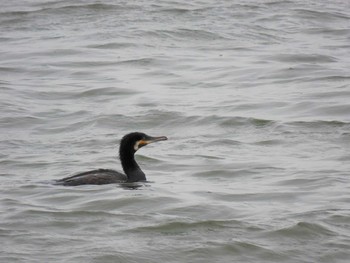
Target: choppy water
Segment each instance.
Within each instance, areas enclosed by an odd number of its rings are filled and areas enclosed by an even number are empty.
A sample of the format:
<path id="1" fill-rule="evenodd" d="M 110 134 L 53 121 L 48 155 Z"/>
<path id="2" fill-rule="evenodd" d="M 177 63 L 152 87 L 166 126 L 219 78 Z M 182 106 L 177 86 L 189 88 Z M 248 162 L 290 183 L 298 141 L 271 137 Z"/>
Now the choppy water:
<path id="1" fill-rule="evenodd" d="M 91 1 L 50 1 L 46 0 L 18 1 L 2 0 L 0 15 L 0 127 L 1 131 L 0 144 L 0 262 L 348 262 L 350 257 L 350 69 L 350 4 L 346 1 Z M 150 181 L 133 190 L 119 185 L 66 187 L 49 184 L 52 180 L 94 168 L 110 168 L 120 170 L 120 164 L 116 157 L 119 140 L 125 133 L 138 130 L 153 135 L 166 135 L 170 140 L 146 147 L 139 151 L 137 158 Z"/>

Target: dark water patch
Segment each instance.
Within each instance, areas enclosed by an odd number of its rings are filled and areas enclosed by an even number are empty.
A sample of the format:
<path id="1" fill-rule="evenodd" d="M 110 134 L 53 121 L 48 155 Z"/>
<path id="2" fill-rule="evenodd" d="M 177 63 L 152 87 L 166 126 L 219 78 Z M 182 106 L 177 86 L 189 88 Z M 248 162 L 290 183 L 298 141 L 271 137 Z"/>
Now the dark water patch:
<path id="1" fill-rule="evenodd" d="M 91 128 L 94 124 L 94 121 L 90 120 L 85 120 L 87 121 L 76 121 L 73 123 L 64 123 L 57 125 L 57 124 L 50 126 L 52 125 L 47 125 L 40 127 L 41 128 L 33 133 L 35 134 L 61 134 L 65 132 L 69 132 L 69 133 L 82 130 Z"/>
<path id="2" fill-rule="evenodd" d="M 275 182 L 276 185 L 290 187 L 297 187 L 304 190 L 308 189 L 312 190 L 313 189 L 321 187 L 319 186 L 324 186 L 328 185 L 334 180 L 327 178 L 297 178 L 289 179 L 285 178 L 285 179 Z M 302 175 L 305 177 L 308 175 Z"/>
<path id="3" fill-rule="evenodd" d="M 234 180 L 240 180 L 240 178 L 257 178 L 256 176 L 260 175 L 263 179 L 263 174 L 269 175 L 274 174 L 279 175 L 284 173 L 286 171 L 282 168 L 276 167 L 263 166 L 259 166 L 259 164 L 251 163 L 246 163 L 240 164 L 231 160 L 229 164 L 218 164 L 218 162 L 214 163 L 217 165 L 216 169 L 212 169 L 212 164 L 208 165 L 208 167 L 204 166 L 206 170 L 202 171 L 198 171 L 192 174 L 192 176 L 214 180 L 221 180 L 226 181 L 227 179 Z M 225 158 L 221 158 L 217 160 L 225 160 Z"/>
<path id="4" fill-rule="evenodd" d="M 339 20 L 340 21 L 346 21 L 350 20 L 350 16 L 339 12 L 335 12 L 331 10 L 323 11 L 314 10 L 297 8 L 298 9 L 294 9 L 296 15 L 302 18 L 309 19 L 314 22 L 322 22 L 322 23 L 335 21 Z"/>
<path id="5" fill-rule="evenodd" d="M 168 8 L 163 8 L 161 6 L 159 10 L 156 10 L 151 12 L 160 13 L 168 14 L 179 15 L 183 15 L 189 13 L 190 13 L 194 10 L 190 9 L 182 8 L 178 7 Z"/>
<path id="6" fill-rule="evenodd" d="M 131 126 L 130 128 L 130 123 L 135 123 L 137 124 L 138 122 L 136 118 L 132 116 L 127 116 L 123 114 L 99 114 L 101 115 L 95 117 L 93 121 L 97 127 L 113 129 L 112 130 L 118 131 L 118 134 L 110 134 L 110 136 L 117 136 L 117 135 L 121 137 L 124 134 L 121 134 L 121 130 L 125 130 L 130 132 Z"/>
<path id="7" fill-rule="evenodd" d="M 317 78 L 319 81 L 323 81 L 340 82 L 345 83 L 349 81 L 350 80 L 350 76 L 342 75 L 329 75 L 327 76 L 320 76 Z"/>
<path id="8" fill-rule="evenodd" d="M 343 156 L 338 158 L 338 160 L 342 162 L 346 162 L 350 161 L 350 153 L 349 155 Z M 349 143 L 350 134 L 348 134 L 346 138 L 347 139 L 342 140 L 345 142 L 343 143 Z"/>
<path id="9" fill-rule="evenodd" d="M 0 10 L 0 14 L 1 14 L 5 17 L 10 16 L 8 17 L 15 16 L 23 16 L 27 15 L 31 13 L 37 12 L 38 10 L 18 11 L 7 11 L 9 10 L 2 12 Z"/>
<path id="10" fill-rule="evenodd" d="M 7 41 L 11 41 L 14 39 L 10 37 L 0 37 L 0 41 L 3 43 Z M 2 22 L 0 20 L 0 26 Z"/>
<path id="11" fill-rule="evenodd" d="M 270 146 L 281 145 L 285 143 L 283 140 L 271 139 L 269 140 L 265 140 L 252 143 L 252 144 L 256 145 L 269 147 Z"/>
<path id="12" fill-rule="evenodd" d="M 120 43 L 122 42 L 113 42 L 111 43 L 105 43 L 89 45 L 87 46 L 88 48 L 103 49 L 109 50 L 109 49 L 113 50 L 116 49 L 137 48 L 138 46 L 137 44 L 130 42 L 126 42 Z"/>
<path id="13" fill-rule="evenodd" d="M 196 30 L 184 28 L 185 29 L 181 29 L 174 32 L 176 33 L 171 32 L 171 35 L 175 36 L 182 39 L 185 38 L 190 38 L 193 40 L 211 40 L 226 39 L 226 38 L 216 32 L 212 32 L 205 30 Z"/>
<path id="14" fill-rule="evenodd" d="M 213 146 L 217 147 L 224 146 L 232 146 L 232 147 L 241 145 L 243 143 L 236 140 L 228 139 L 218 139 L 210 141 L 204 144 L 207 146 Z"/>
<path id="15" fill-rule="evenodd" d="M 215 180 L 218 180 L 218 178 L 226 177 L 231 178 L 235 176 L 236 176 L 237 172 L 235 171 L 221 170 L 217 169 L 219 170 L 214 170 L 198 172 L 194 173 L 193 176 Z"/>
<path id="16" fill-rule="evenodd" d="M 303 83 L 317 80 L 321 80 L 318 72 L 314 69 L 310 69 L 310 67 L 300 66 L 297 67 L 295 67 L 281 68 L 269 74 L 265 74 L 258 77 L 259 80 L 273 80 L 273 82 L 277 83 L 280 85 L 286 83 L 296 82 L 297 83 Z"/>
<path id="17" fill-rule="evenodd" d="M 338 117 L 342 116 L 347 117 L 349 112 L 350 112 L 350 105 L 342 104 L 340 105 L 333 105 L 321 106 L 317 107 L 312 111 L 319 115 L 324 116 L 338 116 Z"/>
<path id="18" fill-rule="evenodd" d="M 134 66 L 148 66 L 155 65 L 158 60 L 157 60 L 153 58 L 148 58 L 144 57 L 146 58 L 131 59 L 123 60 L 117 62 L 117 64 L 123 65 Z"/>
<path id="19" fill-rule="evenodd" d="M 126 89 L 114 87 L 105 87 L 103 88 L 95 88 L 83 91 L 80 93 L 75 95 L 74 97 L 80 98 L 83 97 L 92 97 L 96 99 L 97 97 L 104 96 L 117 96 L 134 94 L 137 92 L 129 89 Z"/>
<path id="20" fill-rule="evenodd" d="M 112 12 L 121 11 L 125 10 L 138 8 L 137 6 L 129 5 L 108 4 L 104 3 L 88 3 L 84 4 L 78 3 L 72 5 L 72 3 L 68 1 L 57 1 L 57 2 L 32 4 L 30 9 L 24 10 L 19 11 L 19 10 L 15 11 L 15 10 L 11 11 L 7 10 L 6 12 L 0 12 L 8 16 L 12 16 L 16 15 L 19 16 L 23 16 L 49 14 L 55 13 L 56 14 L 60 14 L 62 11 L 66 14 L 79 11 L 84 12 L 88 11 L 101 12 Z M 21 7 L 17 8 L 21 10 Z"/>
<path id="21" fill-rule="evenodd" d="M 290 1 L 287 0 L 283 1 L 269 1 L 265 3 L 262 4 L 266 6 L 269 8 L 273 7 L 277 7 L 282 8 L 287 7 L 292 4 L 294 5 L 295 3 L 294 1 Z"/>
<path id="22" fill-rule="evenodd" d="M 0 121 L 2 128 L 11 128 L 20 127 L 21 129 L 28 128 L 45 123 L 45 122 L 42 118 L 33 116 L 12 116 L 14 117 L 9 117 L 1 118 Z"/>
<path id="23" fill-rule="evenodd" d="M 272 202 L 276 203 L 281 202 L 295 202 L 299 200 L 301 196 L 306 195 L 310 193 L 304 191 L 292 192 L 285 192 L 281 189 L 275 189 L 274 192 L 261 192 L 252 194 L 250 193 L 243 194 L 237 193 L 227 194 L 229 193 L 212 193 L 211 197 L 217 200 L 228 202 L 235 202 L 239 203 L 244 202 L 259 202 L 263 203 L 268 202 Z"/>
<path id="24" fill-rule="evenodd" d="M 346 114 L 349 110 L 349 105 L 343 104 L 335 105 L 331 103 L 325 104 L 321 104 L 311 99 L 309 100 L 305 100 L 301 101 L 301 100 L 291 105 L 288 110 L 292 116 L 300 116 L 314 119 L 318 115 L 322 123 L 322 119 L 332 119 L 329 121 L 335 121 L 339 118 L 341 119 L 346 120 Z M 288 109 L 284 109 L 284 111 L 286 110 Z M 342 118 L 339 116 L 343 116 Z"/>
<path id="25" fill-rule="evenodd" d="M 258 109 L 259 109 L 262 111 L 266 110 L 270 110 L 273 108 L 283 108 L 287 106 L 288 104 L 284 102 L 280 102 L 276 101 L 272 102 L 251 103 L 247 103 L 243 102 L 236 103 L 234 107 L 229 107 L 235 111 L 239 111 L 240 112 L 245 111 L 249 112 L 250 111 L 254 111 Z"/>
<path id="26" fill-rule="evenodd" d="M 178 111 L 156 110 L 149 110 L 146 112 L 133 117 L 138 124 L 143 126 L 146 125 L 146 127 L 157 127 L 161 128 L 170 127 L 176 127 L 176 126 L 185 128 L 194 124 L 194 121 L 198 126 L 200 117 L 191 117 L 193 116 L 186 117 L 185 114 Z"/>
<path id="27" fill-rule="evenodd" d="M 0 72 L 3 72 L 3 74 L 10 73 L 19 73 L 23 72 L 22 73 L 26 71 L 23 69 L 21 70 L 20 68 L 16 67 L 0 67 Z"/>
<path id="28" fill-rule="evenodd" d="M 91 113 L 89 110 L 85 110 L 67 111 L 62 109 L 58 109 L 56 108 L 54 109 L 49 110 L 45 111 L 42 111 L 36 114 L 38 116 L 41 118 L 46 119 L 52 119 L 57 121 L 61 119 L 62 120 L 66 122 L 69 121 L 74 121 L 78 119 L 78 116 L 83 117 L 80 119 L 83 119 L 91 115 Z"/>
<path id="29" fill-rule="evenodd" d="M 245 255 L 244 258 L 254 258 L 257 256 L 262 260 L 280 260 L 285 259 L 284 255 L 267 248 L 265 248 L 261 245 L 257 243 L 252 243 L 240 241 L 236 241 L 234 242 L 223 246 L 224 250 L 228 251 L 231 253 L 236 254 Z M 248 254 L 249 256 L 246 255 Z"/>
<path id="30" fill-rule="evenodd" d="M 133 232 L 159 232 L 163 234 L 189 234 L 189 232 L 205 230 L 208 231 L 213 231 L 218 229 L 229 228 L 236 228 L 242 224 L 238 221 L 234 220 L 205 220 L 207 221 L 202 221 L 188 222 L 184 221 L 178 222 L 180 221 L 171 222 L 164 224 L 159 224 L 154 226 L 140 227 L 130 230 Z"/>
<path id="31" fill-rule="evenodd" d="M 99 3 L 85 4 L 81 4 L 69 5 L 70 4 L 72 3 L 65 1 L 64 2 L 68 4 L 68 5 L 62 5 L 62 0 L 61 2 L 55 3 L 56 7 L 46 8 L 42 9 L 42 11 L 50 10 L 54 9 L 55 11 L 76 10 L 76 9 L 81 10 L 103 11 L 111 11 L 128 9 L 131 7 L 128 5 L 123 5 L 111 4 Z M 59 4 L 61 6 L 56 6 Z"/>
<path id="32" fill-rule="evenodd" d="M 303 54 L 298 53 L 294 54 L 279 54 L 275 56 L 271 56 L 268 58 L 277 61 L 292 63 L 326 63 L 337 62 L 336 58 L 329 56 L 318 54 Z"/>
<path id="33" fill-rule="evenodd" d="M 341 251 L 338 250 L 340 249 L 335 248 L 334 247 L 332 252 L 328 252 L 327 255 L 320 256 L 319 258 L 319 262 L 322 262 L 327 263 L 331 261 L 335 261 L 341 263 L 347 263 L 350 255 L 350 253 L 349 253 L 345 251 L 349 251 L 349 250 L 348 246 Z M 328 245 L 331 247 L 333 246 L 331 245 L 339 245 L 337 244 L 333 243 Z"/>
<path id="34" fill-rule="evenodd" d="M 329 238 L 337 235 L 338 234 L 330 230 L 326 227 L 321 225 L 321 224 L 305 222 L 298 222 L 298 223 L 292 226 L 284 228 L 270 232 L 271 235 L 277 235 L 284 238 L 305 239 L 314 239 L 320 237 L 325 238 Z"/>
<path id="35" fill-rule="evenodd" d="M 179 28 L 181 29 L 171 30 L 159 30 L 148 32 L 139 32 L 140 35 L 162 39 L 181 40 L 182 42 L 185 38 L 186 39 L 192 42 L 187 43 L 183 41 L 183 45 L 185 44 L 189 45 L 193 42 L 204 41 L 215 41 L 228 39 L 227 37 L 222 34 L 218 34 L 217 32 L 213 32 L 206 30 L 197 29 Z"/>
<path id="36" fill-rule="evenodd" d="M 118 211 L 122 210 L 123 212 L 131 215 L 135 214 L 135 219 L 137 216 L 137 214 L 143 213 L 147 213 L 161 210 L 165 208 L 179 203 L 181 201 L 179 199 L 174 197 L 156 196 L 149 196 L 144 193 L 144 191 L 150 191 L 144 185 L 135 189 L 133 188 L 123 187 L 127 185 L 119 185 L 120 189 L 129 191 L 125 191 L 116 193 L 116 197 L 108 199 L 95 200 L 85 201 L 79 204 L 79 208 L 83 210 L 87 209 L 88 210 L 114 211 Z"/>
<path id="37" fill-rule="evenodd" d="M 257 127 L 262 127 L 269 126 L 274 124 L 274 121 L 270 120 L 253 118 L 239 117 L 224 117 L 226 118 L 221 118 L 221 120 L 220 125 L 224 127 L 237 126 L 237 127 L 242 126 L 251 125 Z"/>
<path id="38" fill-rule="evenodd" d="M 94 68 L 109 67 L 113 66 L 117 66 L 120 62 L 116 61 L 111 61 L 101 60 L 99 61 L 88 60 L 84 61 L 77 61 L 57 62 L 55 63 L 55 67 L 67 68 L 72 69 L 72 68 L 83 69 L 87 69 L 91 70 Z"/>
<path id="39" fill-rule="evenodd" d="M 256 27 L 259 32 L 259 34 L 257 31 L 256 35 L 252 36 L 256 39 L 259 39 L 261 42 L 262 40 L 265 45 L 269 45 L 278 44 L 288 40 L 287 37 L 286 37 L 281 34 L 280 34 L 283 29 L 279 28 L 280 29 L 272 29 L 267 27 L 261 26 L 256 26 Z M 258 21 L 257 23 L 261 22 L 262 21 Z M 267 19 L 270 20 L 271 18 Z"/>
<path id="40" fill-rule="evenodd" d="M 300 121 L 288 122 L 283 125 L 285 125 L 292 126 L 300 128 L 315 129 L 315 130 L 324 131 L 325 129 L 334 128 L 345 128 L 350 127 L 350 122 L 339 121 L 333 120 L 329 121 L 321 120 L 316 120 L 314 121 Z"/>
<path id="41" fill-rule="evenodd" d="M 325 221 L 329 224 L 335 227 L 338 227 L 340 231 L 342 228 L 343 230 L 345 229 L 349 231 L 350 231 L 350 216 L 348 212 L 350 211 L 346 210 L 341 210 L 339 211 L 334 211 Z"/>
<path id="42" fill-rule="evenodd" d="M 72 99 L 70 100 L 79 99 L 102 99 L 105 97 L 109 97 L 113 96 L 116 97 L 128 95 L 132 94 L 136 94 L 137 92 L 133 90 L 116 87 L 102 87 L 98 88 L 79 88 L 73 89 L 69 91 L 53 89 L 49 91 L 45 90 L 37 90 L 33 92 L 25 91 L 21 95 L 33 99 L 45 101 L 50 100 L 50 101 L 57 100 L 63 100 Z"/>
<path id="43" fill-rule="evenodd" d="M 37 219 L 32 224 L 32 226 L 54 226 L 74 228 L 85 222 L 89 222 L 93 221 L 97 222 L 104 218 L 109 217 L 109 218 L 116 217 L 110 213 L 106 213 L 102 211 L 86 211 L 82 210 L 78 211 L 54 211 L 46 210 L 37 209 L 29 209 L 21 211 L 17 213 L 13 213 L 6 217 L 6 227 L 9 227 L 18 223 L 24 222 L 27 218 L 32 217 Z M 76 221 L 76 217 L 80 217 L 78 221 Z"/>
<path id="44" fill-rule="evenodd" d="M 38 62 L 45 65 L 43 67 L 37 63 L 32 63 L 30 70 L 32 72 L 36 68 L 40 69 L 42 73 L 46 71 L 49 72 L 54 69 L 54 65 L 57 61 L 61 61 L 65 59 L 69 60 L 75 56 L 76 57 L 80 55 L 84 54 L 84 52 L 75 47 L 70 49 L 54 47 L 55 48 L 43 50 L 34 50 L 30 52 L 29 51 L 25 52 L 27 59 L 33 61 Z M 24 54 L 19 52 L 18 54 L 9 56 L 12 60 L 17 59 L 21 59 Z M 55 39 L 55 37 L 53 38 L 49 37 L 45 39 Z M 27 70 L 26 72 L 28 72 L 28 68 Z"/>
<path id="45" fill-rule="evenodd" d="M 128 183 L 130 182 L 125 183 L 121 183 L 119 186 L 123 189 L 126 190 L 143 190 L 144 187 L 150 187 L 151 181 L 146 181 L 148 182 L 136 182 Z"/>
<path id="46" fill-rule="evenodd" d="M 350 29 L 334 28 L 324 28 L 316 27 L 314 28 L 310 28 L 304 29 L 304 33 L 312 35 L 312 34 L 316 35 L 325 34 L 330 36 L 334 36 L 346 38 L 344 37 L 350 34 Z M 339 48 L 348 48 L 348 46 L 347 45 L 343 46 L 339 43 L 340 44 L 336 46 Z M 333 46 L 332 48 L 334 48 Z"/>
<path id="47" fill-rule="evenodd" d="M 201 154 L 197 155 L 197 156 L 206 160 L 221 160 L 224 158 L 222 157 L 210 155 L 202 155 Z"/>
<path id="48" fill-rule="evenodd" d="M 314 92 L 311 94 L 305 94 L 307 98 L 308 97 L 317 98 L 326 100 L 333 99 L 337 100 L 340 99 L 340 100 L 350 96 L 350 91 L 347 90 L 346 91 L 344 86 L 340 86 L 339 89 L 331 91 L 318 92 Z"/>
<path id="49" fill-rule="evenodd" d="M 189 254 L 189 258 L 194 259 L 194 262 L 204 262 L 208 260 L 218 262 L 228 262 L 234 258 L 240 262 L 253 262 L 255 258 L 259 258 L 259 262 L 280 262 L 286 260 L 286 256 L 261 245 L 256 242 L 247 242 L 238 240 L 240 241 L 229 241 L 225 242 L 221 241 L 208 241 L 205 247 L 192 248 L 188 248 L 185 254 Z"/>

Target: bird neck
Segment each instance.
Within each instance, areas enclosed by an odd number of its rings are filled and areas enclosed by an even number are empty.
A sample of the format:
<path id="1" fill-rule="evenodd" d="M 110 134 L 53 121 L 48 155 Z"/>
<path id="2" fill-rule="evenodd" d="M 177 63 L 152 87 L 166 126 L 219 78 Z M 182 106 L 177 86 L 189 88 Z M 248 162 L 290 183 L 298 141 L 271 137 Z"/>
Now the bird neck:
<path id="1" fill-rule="evenodd" d="M 137 163 L 134 157 L 134 153 L 129 153 L 120 156 L 122 166 L 124 171 L 128 178 L 128 180 L 129 182 L 146 181 L 146 177 L 145 175 Z"/>

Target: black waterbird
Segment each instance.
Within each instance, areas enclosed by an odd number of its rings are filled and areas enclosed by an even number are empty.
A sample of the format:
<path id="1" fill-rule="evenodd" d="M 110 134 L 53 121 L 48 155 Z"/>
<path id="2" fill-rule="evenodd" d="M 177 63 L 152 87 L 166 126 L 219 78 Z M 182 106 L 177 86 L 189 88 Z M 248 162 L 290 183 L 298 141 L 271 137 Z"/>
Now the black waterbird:
<path id="1" fill-rule="evenodd" d="M 92 184 L 96 185 L 117 183 L 146 181 L 146 176 L 137 163 L 134 157 L 134 155 L 138 149 L 148 144 L 155 142 L 167 140 L 167 137 L 163 136 L 157 137 L 152 137 L 140 132 L 134 132 L 128 134 L 123 137 L 120 143 L 119 151 L 119 155 L 121 162 L 122 167 L 125 173 L 125 174 L 109 169 L 98 169 L 85 172 L 61 179 L 56 181 L 57 184 L 68 186 L 74 186 L 79 185 Z"/>

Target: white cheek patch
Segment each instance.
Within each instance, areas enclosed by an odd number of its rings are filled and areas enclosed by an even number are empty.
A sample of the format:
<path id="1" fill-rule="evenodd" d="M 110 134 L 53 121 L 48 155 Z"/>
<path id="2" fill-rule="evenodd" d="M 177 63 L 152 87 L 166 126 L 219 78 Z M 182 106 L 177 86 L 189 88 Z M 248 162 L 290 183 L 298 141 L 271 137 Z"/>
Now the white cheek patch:
<path id="1" fill-rule="evenodd" d="M 137 151 L 139 149 L 139 145 L 141 141 L 137 141 L 134 146 L 134 150 Z"/>

